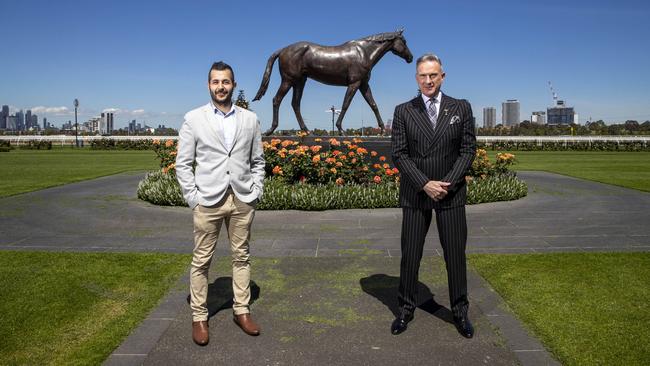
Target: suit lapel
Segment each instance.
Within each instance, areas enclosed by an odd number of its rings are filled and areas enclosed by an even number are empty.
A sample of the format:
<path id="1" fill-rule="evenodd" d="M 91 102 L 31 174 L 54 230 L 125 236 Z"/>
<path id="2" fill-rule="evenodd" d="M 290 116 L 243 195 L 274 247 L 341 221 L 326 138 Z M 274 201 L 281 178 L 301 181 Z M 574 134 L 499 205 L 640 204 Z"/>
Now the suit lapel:
<path id="1" fill-rule="evenodd" d="M 419 96 L 414 98 L 409 105 L 410 108 L 407 108 L 408 112 L 411 116 L 415 123 L 419 128 L 422 132 L 429 143 L 432 143 L 434 136 L 434 130 L 428 115 L 422 98 Z"/>
<path id="2" fill-rule="evenodd" d="M 452 99 L 444 94 L 442 94 L 442 98 L 440 106 L 440 110 L 438 112 L 438 117 L 435 130 L 431 142 L 432 145 L 437 143 L 439 139 L 443 136 L 449 125 L 450 121 L 452 117 L 456 111 L 456 103 L 454 99 Z"/>
<path id="3" fill-rule="evenodd" d="M 235 117 L 236 129 L 232 144 L 230 152 L 234 148 L 237 143 L 237 141 L 241 132 L 243 121 L 242 113 L 240 112 L 239 107 L 235 106 Z"/>
<path id="4" fill-rule="evenodd" d="M 214 115 L 214 106 L 210 102 L 204 109 L 205 119 L 207 124 L 207 128 L 214 134 L 225 151 L 226 149 L 225 143 L 223 135 L 223 131 L 218 128 L 216 119 Z"/>

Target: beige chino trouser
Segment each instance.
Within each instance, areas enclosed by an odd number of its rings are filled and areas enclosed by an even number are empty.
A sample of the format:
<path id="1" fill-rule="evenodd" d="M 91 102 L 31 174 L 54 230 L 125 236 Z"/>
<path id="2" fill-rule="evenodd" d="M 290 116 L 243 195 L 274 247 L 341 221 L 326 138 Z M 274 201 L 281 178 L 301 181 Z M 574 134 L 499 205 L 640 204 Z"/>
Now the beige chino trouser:
<path id="1" fill-rule="evenodd" d="M 214 206 L 196 206 L 193 210 L 194 234 L 194 247 L 190 275 L 191 306 L 193 321 L 204 321 L 208 319 L 207 299 L 208 293 L 208 272 L 216 246 L 222 223 L 225 222 L 231 246 L 232 260 L 233 311 L 235 315 L 249 313 L 250 291 L 250 272 L 249 249 L 250 229 L 255 213 L 254 203 L 244 203 L 237 198 L 230 188 L 223 199 Z"/>

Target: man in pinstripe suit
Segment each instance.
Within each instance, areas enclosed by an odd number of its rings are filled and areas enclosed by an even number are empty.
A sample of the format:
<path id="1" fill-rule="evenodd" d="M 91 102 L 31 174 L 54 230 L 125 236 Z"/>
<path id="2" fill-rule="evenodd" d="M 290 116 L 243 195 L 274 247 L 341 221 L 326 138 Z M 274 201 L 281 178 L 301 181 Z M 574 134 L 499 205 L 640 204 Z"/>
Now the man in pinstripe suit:
<path id="1" fill-rule="evenodd" d="M 455 325 L 460 334 L 470 339 L 474 331 L 467 314 L 468 307 L 465 252 L 467 233 L 465 209 L 466 199 L 466 186 L 465 175 L 471 165 L 475 155 L 476 145 L 473 116 L 469 102 L 450 97 L 439 91 L 445 77 L 440 59 L 432 54 L 425 54 L 416 61 L 416 78 L 421 94 L 409 102 L 396 106 L 392 127 L 392 157 L 394 163 L 401 173 L 400 202 L 403 212 L 401 243 L 402 258 L 400 268 L 399 302 L 400 310 L 390 329 L 393 334 L 399 334 L 405 331 L 417 305 L 417 293 L 418 275 L 426 235 L 429 228 L 434 210 L 439 237 L 447 268 L 450 301 Z"/>

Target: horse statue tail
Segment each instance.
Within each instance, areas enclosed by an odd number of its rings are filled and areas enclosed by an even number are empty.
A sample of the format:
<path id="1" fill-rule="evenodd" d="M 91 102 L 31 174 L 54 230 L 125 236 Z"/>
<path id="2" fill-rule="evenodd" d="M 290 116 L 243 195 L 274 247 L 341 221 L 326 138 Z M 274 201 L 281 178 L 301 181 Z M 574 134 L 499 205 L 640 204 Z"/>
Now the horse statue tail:
<path id="1" fill-rule="evenodd" d="M 280 49 L 273 53 L 268 59 L 267 64 L 260 87 L 255 97 L 252 101 L 260 100 L 267 90 L 269 83 L 273 65 L 275 61 L 279 56 L 280 52 L 284 49 Z"/>

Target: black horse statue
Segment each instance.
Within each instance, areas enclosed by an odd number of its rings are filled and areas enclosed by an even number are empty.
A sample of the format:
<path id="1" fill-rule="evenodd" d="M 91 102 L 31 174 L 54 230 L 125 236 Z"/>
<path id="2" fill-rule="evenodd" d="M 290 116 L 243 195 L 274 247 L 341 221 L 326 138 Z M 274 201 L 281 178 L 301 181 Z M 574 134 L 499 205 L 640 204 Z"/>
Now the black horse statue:
<path id="1" fill-rule="evenodd" d="M 377 106 L 373 98 L 369 84 L 371 70 L 378 61 L 389 51 L 402 58 L 408 63 L 412 62 L 413 57 L 402 34 L 404 30 L 399 30 L 395 32 L 382 33 L 347 42 L 338 46 L 325 46 L 307 42 L 298 42 L 281 49 L 273 53 L 268 60 L 260 87 L 253 101 L 261 99 L 268 87 L 273 65 L 278 57 L 281 77 L 281 84 L 273 100 L 273 121 L 270 129 L 264 133 L 269 136 L 278 126 L 279 107 L 286 93 L 293 87 L 292 106 L 301 129 L 305 132 L 309 132 L 301 115 L 300 104 L 306 80 L 310 78 L 328 85 L 348 86 L 340 113 L 336 123 L 339 133 L 343 134 L 342 121 L 355 93 L 359 89 L 374 113 L 383 135 L 384 126 Z"/>

